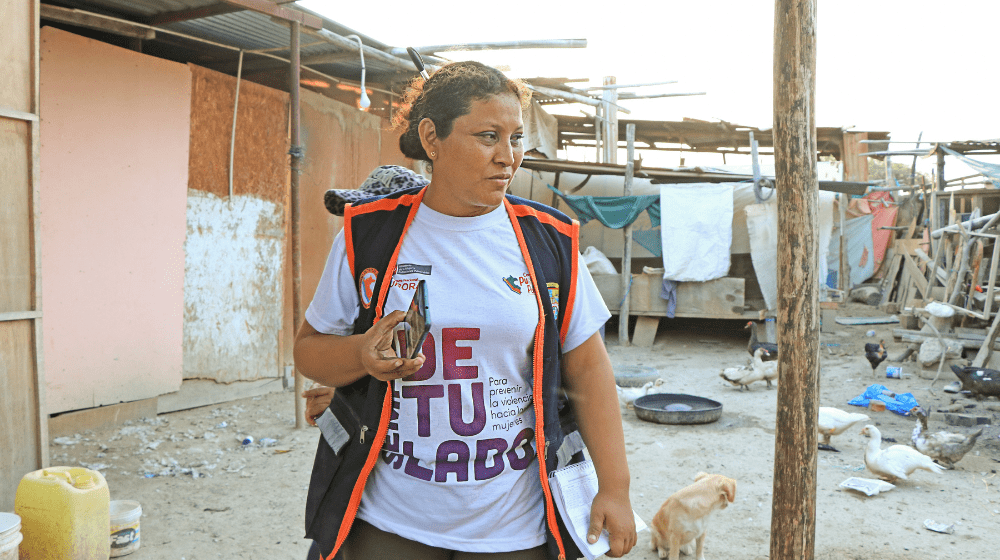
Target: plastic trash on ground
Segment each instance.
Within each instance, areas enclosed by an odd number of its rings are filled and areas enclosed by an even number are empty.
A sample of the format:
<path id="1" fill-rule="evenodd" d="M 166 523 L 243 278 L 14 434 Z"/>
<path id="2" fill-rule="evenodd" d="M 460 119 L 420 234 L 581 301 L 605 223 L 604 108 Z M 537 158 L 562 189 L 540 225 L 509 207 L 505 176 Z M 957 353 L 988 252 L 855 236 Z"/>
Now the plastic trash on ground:
<path id="1" fill-rule="evenodd" d="M 901 415 L 907 416 L 910 409 L 919 405 L 914 396 L 910 393 L 896 394 L 884 386 L 879 384 L 873 384 L 868 387 L 863 394 L 849 401 L 848 404 L 861 407 L 869 407 L 869 402 L 873 399 L 883 402 L 888 410 Z"/>
<path id="2" fill-rule="evenodd" d="M 895 488 L 893 484 L 880 480 L 857 477 L 850 477 L 838 485 L 845 488 L 861 492 L 869 496 L 874 496 L 878 494 Z"/>
<path id="3" fill-rule="evenodd" d="M 932 531 L 945 534 L 953 534 L 955 530 L 954 524 L 938 523 L 930 519 L 926 519 L 924 522 L 924 527 L 929 530 Z"/>

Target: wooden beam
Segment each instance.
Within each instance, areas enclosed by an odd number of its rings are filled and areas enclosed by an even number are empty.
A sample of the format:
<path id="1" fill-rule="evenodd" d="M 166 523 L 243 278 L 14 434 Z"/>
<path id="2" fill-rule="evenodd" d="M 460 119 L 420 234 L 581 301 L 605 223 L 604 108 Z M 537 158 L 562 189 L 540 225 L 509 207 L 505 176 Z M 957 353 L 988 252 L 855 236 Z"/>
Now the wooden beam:
<path id="1" fill-rule="evenodd" d="M 303 26 L 315 30 L 320 30 L 323 26 L 323 20 L 318 17 L 296 10 L 277 5 L 267 0 L 223 0 L 223 2 L 236 6 L 240 8 L 253 11 L 292 22 L 298 22 Z"/>
<path id="2" fill-rule="evenodd" d="M 0 313 L 0 322 L 39 319 L 43 316 L 40 311 L 23 311 L 21 312 L 6 312 Z"/>
<path id="3" fill-rule="evenodd" d="M 818 235 L 818 180 L 815 162 L 817 148 L 815 114 L 817 0 L 776 0 L 774 9 L 773 102 L 773 128 L 778 217 L 778 359 L 780 380 L 778 384 L 770 545 L 770 560 L 813 560 L 815 552 L 817 461 L 817 420 L 819 404 Z"/>
<path id="4" fill-rule="evenodd" d="M 149 18 L 144 22 L 151 25 L 162 25 L 204 18 L 244 10 L 240 7 L 222 2 L 218 3 L 191 9 L 185 9 L 162 13 Z"/>
<path id="5" fill-rule="evenodd" d="M 116 18 L 110 18 L 93 13 L 79 10 L 59 7 L 41 3 L 40 10 L 41 19 L 46 19 L 101 31 L 117 35 L 139 39 L 148 40 L 155 39 L 156 35 L 155 31 L 139 25 L 131 25 Z"/>
<path id="6" fill-rule="evenodd" d="M 903 254 L 902 256 L 904 265 L 910 276 L 913 280 L 921 294 L 923 299 L 928 300 L 930 296 L 929 286 L 927 281 L 919 270 L 917 266 L 909 255 Z"/>

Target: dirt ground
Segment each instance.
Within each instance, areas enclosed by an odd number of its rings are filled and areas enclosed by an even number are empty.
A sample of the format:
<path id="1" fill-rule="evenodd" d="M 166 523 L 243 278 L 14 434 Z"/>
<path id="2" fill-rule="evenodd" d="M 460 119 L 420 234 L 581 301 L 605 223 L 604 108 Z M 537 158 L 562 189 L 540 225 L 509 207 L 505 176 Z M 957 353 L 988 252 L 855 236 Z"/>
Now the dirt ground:
<path id="1" fill-rule="evenodd" d="M 141 547 L 131 559 L 302 559 L 310 544 L 302 538 L 304 499 L 318 435 L 317 429 L 295 430 L 291 392 L 285 392 L 165 415 L 104 431 L 82 433 L 52 442 L 52 464 L 95 467 L 106 475 L 113 499 L 137 500 L 142 504 Z M 718 375 L 722 368 L 746 364 L 748 334 L 739 321 L 663 320 L 653 348 L 620 347 L 613 327 L 607 331 L 608 350 L 614 364 L 655 367 L 671 392 L 703 396 L 724 403 L 721 420 L 707 425 L 683 426 L 648 423 L 623 408 L 633 507 L 648 522 L 669 494 L 690 483 L 697 472 L 720 473 L 738 480 L 736 502 L 712 518 L 704 555 L 710 559 L 762 559 L 768 556 L 777 390 L 756 384 L 746 393 L 724 382 Z M 993 418 L 976 447 L 953 470 L 937 475 L 921 470 L 889 492 L 870 497 L 837 486 L 850 476 L 875 478 L 864 466 L 863 451 L 868 440 L 855 428 L 832 440 L 841 453 L 819 452 L 817 506 L 816 555 L 817 560 L 995 558 L 1000 530 L 1000 416 L 979 403 L 975 411 Z M 885 338 L 891 359 L 902 354 L 904 344 L 892 342 L 892 324 L 875 326 L 875 338 L 865 336 L 871 326 L 837 326 L 837 333 L 822 335 L 821 405 L 863 411 L 845 404 L 872 383 L 880 383 L 899 393 L 911 392 L 925 408 L 949 405 L 955 396 L 940 390 L 955 378 L 947 370 L 933 388 L 919 376 L 885 379 L 885 365 L 902 365 L 904 375 L 919 367 L 915 362 L 882 364 L 875 378 L 863 356 L 863 343 Z M 908 444 L 914 420 L 888 412 L 867 412 L 885 436 Z M 628 559 L 653 560 L 648 532 L 643 532 Z M 923 527 L 926 519 L 955 526 L 954 534 L 933 533 Z M 930 418 L 930 430 L 972 431 L 946 426 L 938 413 Z M 841 313 L 878 316 L 879 311 L 858 304 Z M 253 435 L 256 444 L 243 447 L 241 439 Z"/>

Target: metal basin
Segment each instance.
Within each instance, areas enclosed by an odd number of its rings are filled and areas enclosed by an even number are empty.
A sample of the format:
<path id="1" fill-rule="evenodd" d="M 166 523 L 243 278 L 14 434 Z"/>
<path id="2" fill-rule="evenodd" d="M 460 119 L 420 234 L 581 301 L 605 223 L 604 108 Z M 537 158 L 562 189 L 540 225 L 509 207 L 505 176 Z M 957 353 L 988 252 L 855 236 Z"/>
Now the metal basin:
<path id="1" fill-rule="evenodd" d="M 659 377 L 659 373 L 656 368 L 644 366 L 613 366 L 614 375 L 616 384 L 620 387 L 626 388 L 631 387 L 642 387 L 648 382 L 654 381 Z"/>
<path id="2" fill-rule="evenodd" d="M 684 394 L 653 394 L 640 397 L 634 401 L 634 409 L 637 417 L 647 421 L 664 424 L 702 424 L 717 421 L 722 415 L 722 404 L 716 401 L 701 397 Z"/>

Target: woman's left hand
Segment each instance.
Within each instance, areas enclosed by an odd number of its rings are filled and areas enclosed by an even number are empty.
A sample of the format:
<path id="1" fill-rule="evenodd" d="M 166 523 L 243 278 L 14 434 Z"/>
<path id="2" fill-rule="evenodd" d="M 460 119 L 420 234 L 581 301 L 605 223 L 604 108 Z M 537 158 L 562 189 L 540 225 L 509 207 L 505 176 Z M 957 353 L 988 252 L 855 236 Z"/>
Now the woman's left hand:
<path id="1" fill-rule="evenodd" d="M 593 543 L 597 541 L 603 529 L 607 529 L 611 548 L 607 556 L 616 558 L 627 554 L 637 542 L 637 536 L 633 511 L 627 494 L 599 491 L 592 502 L 590 522 L 588 533 L 588 542 Z"/>
<path id="2" fill-rule="evenodd" d="M 303 392 L 300 396 L 306 399 L 305 412 L 305 416 L 308 423 L 313 426 L 316 426 L 316 418 L 322 415 L 329 406 L 332 400 L 335 389 L 333 388 L 321 386 L 316 386 Z"/>

